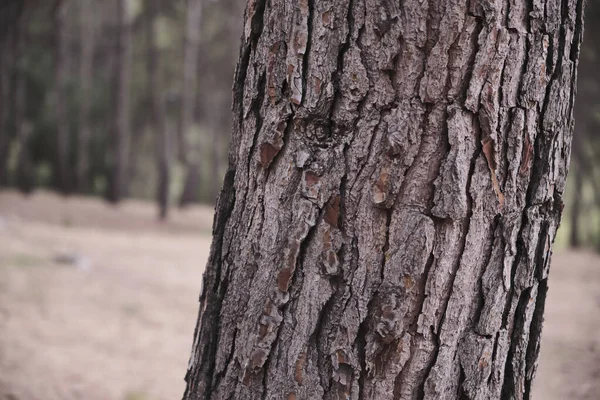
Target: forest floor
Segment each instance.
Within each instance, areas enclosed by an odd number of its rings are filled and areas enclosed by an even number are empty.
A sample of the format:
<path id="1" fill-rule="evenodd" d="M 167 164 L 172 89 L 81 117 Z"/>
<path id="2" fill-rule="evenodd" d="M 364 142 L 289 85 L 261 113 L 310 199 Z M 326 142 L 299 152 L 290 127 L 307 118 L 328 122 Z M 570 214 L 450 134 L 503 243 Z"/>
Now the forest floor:
<path id="1" fill-rule="evenodd" d="M 0 192 L 0 400 L 171 400 L 181 398 L 196 316 L 203 268 L 208 256 L 213 209 L 209 207 L 193 207 L 183 211 L 175 210 L 167 222 L 161 223 L 156 220 L 156 208 L 150 203 L 128 201 L 116 208 L 95 199 L 73 197 L 68 199 L 44 192 L 25 198 L 13 192 Z M 534 400 L 600 400 L 600 257 L 587 253 L 557 252 L 553 261 L 540 366 L 534 392 Z"/>

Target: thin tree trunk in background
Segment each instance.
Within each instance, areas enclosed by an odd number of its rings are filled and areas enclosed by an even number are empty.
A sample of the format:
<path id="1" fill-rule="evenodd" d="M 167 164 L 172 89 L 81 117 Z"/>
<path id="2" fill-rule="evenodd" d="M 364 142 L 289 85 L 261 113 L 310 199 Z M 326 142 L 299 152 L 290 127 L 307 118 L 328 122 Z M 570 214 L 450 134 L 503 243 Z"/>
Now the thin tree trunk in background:
<path id="1" fill-rule="evenodd" d="M 67 68 L 69 64 L 68 40 L 67 13 L 69 2 L 59 0 L 55 12 L 55 70 L 56 78 L 54 99 L 55 103 L 56 139 L 56 155 L 55 174 L 57 189 L 66 194 L 70 191 L 69 172 L 70 167 L 69 156 L 70 139 L 68 109 L 67 83 L 68 79 L 68 72 Z"/>
<path id="2" fill-rule="evenodd" d="M 179 153 L 184 165 L 186 174 L 183 191 L 180 200 L 180 207 L 199 201 L 200 170 L 199 172 L 200 141 L 195 131 L 191 129 L 195 121 L 196 95 L 198 84 L 197 76 L 198 66 L 198 57 L 200 42 L 202 0 L 188 0 L 187 9 L 187 18 L 184 49 L 184 70 L 183 75 L 181 127 L 179 141 Z"/>
<path id="3" fill-rule="evenodd" d="M 24 8 L 24 2 L 21 0 L 5 0 L 0 3 L 0 186 L 4 186 L 8 184 L 8 160 L 10 145 L 12 139 L 8 124 L 10 112 L 12 108 L 10 103 L 11 89 L 11 75 L 13 71 L 14 59 L 14 52 L 13 41 L 15 36 L 21 22 L 20 17 Z"/>
<path id="4" fill-rule="evenodd" d="M 212 147 L 211 156 L 211 171 L 210 175 L 211 177 L 210 181 L 211 185 L 209 193 L 211 204 L 215 202 L 219 194 L 221 187 L 222 178 L 221 171 L 221 166 L 223 142 L 224 137 L 228 137 L 220 130 L 221 124 L 213 124 L 211 145 Z"/>
<path id="5" fill-rule="evenodd" d="M 186 170 L 183 190 L 180 199 L 179 203 L 180 207 L 184 207 L 190 204 L 200 202 L 199 194 L 199 190 L 201 181 L 200 168 L 197 162 L 193 163 L 188 163 L 184 164 Z"/>
<path id="6" fill-rule="evenodd" d="M 160 51 L 157 41 L 157 33 L 156 20 L 159 14 L 161 0 L 148 0 L 147 25 L 148 30 L 147 34 L 148 52 L 147 64 L 149 81 L 149 86 L 151 94 L 151 109 L 150 118 L 152 122 L 151 126 L 155 135 L 156 153 L 156 163 L 158 175 L 157 192 L 157 201 L 159 208 L 159 215 L 160 219 L 166 218 L 168 212 L 168 208 L 170 181 L 170 168 L 171 146 L 169 131 L 166 121 L 165 99 L 163 95 L 162 74 L 160 58 Z"/>
<path id="7" fill-rule="evenodd" d="M 117 50 L 115 66 L 115 81 L 116 98 L 114 104 L 115 109 L 114 118 L 114 138 L 112 152 L 112 175 L 109 187 L 108 199 L 112 202 L 119 202 L 127 193 L 130 145 L 131 72 L 132 62 L 131 25 L 128 0 L 117 0 L 117 23 L 118 27 L 117 42 Z"/>
<path id="8" fill-rule="evenodd" d="M 589 148 L 594 130 L 587 122 L 586 118 L 576 119 L 577 127 L 572 144 L 572 154 L 571 158 L 577 167 L 571 181 L 574 187 L 570 213 L 571 226 L 570 233 L 570 246 L 576 248 L 586 244 L 584 239 L 581 239 L 587 235 L 586 223 L 582 224 L 581 216 L 585 213 L 585 206 L 582 204 L 583 200 L 583 188 L 585 183 L 591 187 L 594 197 L 594 206 L 600 209 L 600 183 L 596 176 L 592 160 L 594 159 L 593 150 L 590 155 Z M 588 100 L 578 95 L 578 104 Z"/>
<path id="9" fill-rule="evenodd" d="M 15 184 L 23 193 L 30 193 L 33 189 L 35 183 L 34 181 L 33 168 L 30 151 L 30 145 L 29 141 L 31 133 L 31 126 L 26 122 L 27 88 L 24 60 L 23 61 L 24 52 L 27 47 L 27 31 L 24 22 L 21 26 L 15 44 L 15 60 L 17 67 L 14 74 L 15 84 L 14 124 L 15 136 L 19 150 L 17 158 L 16 173 L 16 179 Z"/>
<path id="10" fill-rule="evenodd" d="M 203 282 L 198 323 L 188 370 L 185 399 L 403 399 L 446 400 L 529 399 L 538 356 L 552 242 L 560 221 L 573 126 L 573 108 L 577 64 L 582 33 L 582 0 L 535 2 L 472 2 L 460 1 L 288 0 L 275 2 L 249 0 L 242 45 L 234 86 L 234 129 L 229 156 L 229 168 L 217 206 L 211 252 Z"/>
<path id="11" fill-rule="evenodd" d="M 5 31 L 3 26 L 2 37 L 0 37 L 0 186 L 4 186 L 8 184 L 8 156 L 11 138 L 8 124 L 8 120 L 10 107 L 10 64 L 12 60 L 10 41 L 12 31 Z"/>
<path id="12" fill-rule="evenodd" d="M 90 115 L 93 75 L 94 39 L 94 25 L 93 4 L 92 0 L 81 0 L 79 5 L 80 17 L 80 50 L 79 73 L 80 92 L 78 130 L 77 170 L 76 177 L 78 191 L 86 193 L 90 191 L 91 178 L 90 173 L 90 140 L 91 136 Z"/>
<path id="13" fill-rule="evenodd" d="M 573 200 L 571 206 L 570 221 L 571 225 L 570 234 L 570 247 L 577 248 L 581 246 L 581 226 L 582 196 L 583 181 L 581 171 L 580 173 L 580 167 L 574 172 L 573 181 L 574 187 Z"/>

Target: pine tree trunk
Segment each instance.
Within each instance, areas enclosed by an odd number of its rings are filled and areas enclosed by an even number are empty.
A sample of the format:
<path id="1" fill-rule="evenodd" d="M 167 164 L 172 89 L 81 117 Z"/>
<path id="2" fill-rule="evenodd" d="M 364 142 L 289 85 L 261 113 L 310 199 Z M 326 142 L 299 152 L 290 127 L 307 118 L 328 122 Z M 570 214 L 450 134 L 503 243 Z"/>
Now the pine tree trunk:
<path id="1" fill-rule="evenodd" d="M 166 120 L 165 100 L 163 94 L 161 63 L 160 50 L 158 46 L 157 39 L 156 19 L 159 14 L 159 9 L 161 0 L 149 0 L 147 14 L 147 43 L 148 47 L 147 51 L 147 64 L 152 110 L 149 115 L 151 122 L 151 128 L 155 134 L 156 156 L 156 163 L 158 180 L 157 187 L 157 203 L 159 207 L 159 215 L 160 219 L 166 218 L 168 211 L 170 176 L 171 141 Z"/>
<path id="2" fill-rule="evenodd" d="M 179 205 L 180 207 L 184 207 L 193 203 L 200 202 L 199 191 L 201 181 L 200 170 L 198 163 L 185 163 L 184 165 L 186 170 L 185 174 L 183 190 L 180 198 Z"/>
<path id="3" fill-rule="evenodd" d="M 11 139 L 10 131 L 8 123 L 10 110 L 10 90 L 11 60 L 12 56 L 10 43 L 12 34 L 11 30 L 3 28 L 2 28 L 0 39 L 0 187 L 8 184 L 8 177 L 9 173 L 8 168 L 8 158 Z"/>
<path id="4" fill-rule="evenodd" d="M 200 173 L 199 169 L 200 153 L 199 139 L 192 136 L 190 129 L 194 124 L 194 119 L 196 104 L 198 60 L 200 41 L 200 32 L 202 8 L 202 0 L 188 0 L 186 30 L 184 48 L 184 67 L 183 78 L 181 127 L 179 141 L 179 153 L 184 165 L 186 172 L 184 187 L 180 200 L 180 207 L 199 201 Z"/>
<path id="5" fill-rule="evenodd" d="M 187 376 L 186 399 L 529 399 L 536 368 L 552 244 L 561 216 L 572 134 L 576 69 L 582 33 L 582 0 L 521 2 L 517 1 L 409 0 L 398 3 L 370 0 L 291 0 L 276 2 L 248 1 L 241 54 L 234 85 L 234 129 L 224 187 L 217 206 L 212 249 L 204 279 L 199 318 Z"/>
<path id="6" fill-rule="evenodd" d="M 213 134 L 211 146 L 212 146 L 211 153 L 211 170 L 210 174 L 211 178 L 210 183 L 211 183 L 209 195 L 211 204 L 215 202 L 219 194 L 221 181 L 221 168 L 223 157 L 222 147 L 223 133 L 217 125 L 213 129 Z"/>
<path id="7" fill-rule="evenodd" d="M 93 9 L 94 5 L 91 0 L 81 0 L 79 5 L 80 17 L 80 49 L 79 72 L 80 94 L 78 130 L 77 169 L 76 177 L 77 183 L 77 187 L 80 192 L 89 192 L 91 183 L 90 168 L 90 141 L 91 137 L 90 112 L 92 94 L 93 72 L 94 44 L 94 28 L 93 24 L 94 18 Z"/>
<path id="8" fill-rule="evenodd" d="M 68 100 L 67 91 L 68 71 L 69 61 L 67 13 L 70 2 L 59 0 L 55 12 L 55 32 L 56 36 L 55 51 L 55 71 L 56 77 L 55 98 L 56 144 L 55 177 L 57 188 L 62 192 L 67 194 L 70 190 L 70 168 L 69 155 L 70 135 L 68 111 Z"/>
<path id="9" fill-rule="evenodd" d="M 115 81 L 114 122 L 114 138 L 112 148 L 112 173 L 108 196 L 110 202 L 119 202 L 127 193 L 130 147 L 130 97 L 130 78 L 132 63 L 131 24 L 128 0 L 117 0 L 117 15 L 118 19 L 117 48 L 114 77 Z"/>
<path id="10" fill-rule="evenodd" d="M 33 189 L 35 183 L 34 174 L 31 156 L 30 139 L 32 129 L 26 118 L 27 94 L 27 82 L 24 61 L 24 54 L 28 44 L 28 33 L 24 26 L 29 20 L 23 15 L 23 22 L 18 32 L 18 36 L 15 40 L 15 62 L 17 67 L 14 73 L 15 98 L 14 105 L 14 122 L 15 138 L 18 145 L 18 152 L 15 176 L 15 185 L 24 193 L 30 193 Z"/>
<path id="11" fill-rule="evenodd" d="M 12 84 L 12 76 L 14 71 L 15 47 L 19 29 L 20 31 L 21 18 L 24 8 L 24 2 L 21 0 L 5 0 L 0 3 L 0 187 L 9 184 L 9 168 L 8 161 L 11 143 L 13 138 L 9 126 L 10 113 L 15 110 L 11 100 L 11 93 L 15 90 Z"/>
<path id="12" fill-rule="evenodd" d="M 571 247 L 576 248 L 581 247 L 581 227 L 582 195 L 583 183 L 582 174 L 579 167 L 574 173 L 573 180 L 574 188 L 572 205 L 571 203 L 570 222 L 571 226 L 569 239 Z"/>

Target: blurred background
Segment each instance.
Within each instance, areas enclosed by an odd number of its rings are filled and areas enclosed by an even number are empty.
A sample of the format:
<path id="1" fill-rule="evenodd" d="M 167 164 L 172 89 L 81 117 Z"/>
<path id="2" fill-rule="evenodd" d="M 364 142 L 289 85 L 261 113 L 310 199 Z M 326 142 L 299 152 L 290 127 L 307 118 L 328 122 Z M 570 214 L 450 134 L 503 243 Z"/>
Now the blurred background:
<path id="1" fill-rule="evenodd" d="M 98 1 L 88 0 L 28 1 L 2 0 L 2 36 L 1 91 L 0 184 L 28 193 L 35 189 L 44 189 L 66 194 L 81 194 L 95 196 L 116 203 L 126 198 L 155 200 L 161 208 L 200 202 L 212 203 L 220 186 L 220 178 L 225 167 L 230 128 L 231 90 L 233 73 L 237 59 L 244 0 L 201 1 L 121 0 Z"/>
<path id="2" fill-rule="evenodd" d="M 71 399 L 143 400 L 180 398 L 196 319 L 202 271 L 208 255 L 214 202 L 226 167 L 230 125 L 231 86 L 239 44 L 245 0 L 0 0 L 0 400 Z M 581 56 L 572 161 L 565 212 L 555 248 L 539 374 L 533 399 L 600 399 L 600 256 L 600 150 L 600 4 L 589 0 L 584 47 Z"/>

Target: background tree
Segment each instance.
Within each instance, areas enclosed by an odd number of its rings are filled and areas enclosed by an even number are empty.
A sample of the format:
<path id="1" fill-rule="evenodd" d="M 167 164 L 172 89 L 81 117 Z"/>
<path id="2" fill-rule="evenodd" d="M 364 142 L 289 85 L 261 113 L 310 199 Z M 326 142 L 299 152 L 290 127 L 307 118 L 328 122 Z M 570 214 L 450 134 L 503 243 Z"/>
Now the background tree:
<path id="1" fill-rule="evenodd" d="M 573 127 L 573 103 L 582 27 L 583 1 L 571 1 L 524 4 L 515 2 L 453 2 L 299 1 L 269 2 L 258 0 L 248 2 L 240 57 L 234 85 L 234 123 L 228 169 L 215 216 L 212 247 L 205 278 L 184 399 L 267 398 L 302 399 L 529 399 L 539 346 L 551 248 L 561 216 Z"/>
<path id="2" fill-rule="evenodd" d="M 131 44 L 131 36 L 130 5 L 128 0 L 116 0 L 118 29 L 117 34 L 117 48 L 114 74 L 116 93 L 115 91 L 114 110 L 114 141 L 111 149 L 112 159 L 112 174 L 107 198 L 112 202 L 119 202 L 127 192 L 128 174 L 130 151 L 130 95 L 131 59 L 132 55 Z"/>
<path id="3" fill-rule="evenodd" d="M 96 6 L 94 2 L 90 0 L 81 0 L 79 3 L 79 27 L 80 39 L 79 78 L 79 112 L 77 144 L 77 171 L 76 175 L 77 187 L 80 192 L 89 192 L 90 188 L 90 178 L 89 173 L 90 165 L 89 152 L 90 154 L 91 124 L 90 114 L 92 101 L 93 70 L 94 52 L 94 37 L 95 27 L 93 21 L 95 17 L 94 9 Z"/>
<path id="4" fill-rule="evenodd" d="M 600 248 L 600 179 L 596 160 L 600 159 L 600 135 L 598 135 L 600 112 L 600 78 L 597 72 L 600 67 L 600 54 L 596 44 L 600 38 L 600 30 L 598 26 L 600 19 L 600 5 L 596 2 L 588 2 L 586 9 L 586 36 L 587 40 L 583 43 L 579 73 L 578 96 L 576 109 L 576 132 L 573 142 L 573 157 L 574 179 L 571 186 L 572 192 L 572 200 L 570 206 L 570 231 L 569 242 L 572 247 L 586 246 Z"/>
<path id="5" fill-rule="evenodd" d="M 198 140 L 193 141 L 194 135 L 191 134 L 193 129 L 197 129 L 195 122 L 197 77 L 198 73 L 198 62 L 200 43 L 202 0 L 188 0 L 187 16 L 184 47 L 184 62 L 181 115 L 179 147 L 179 153 L 186 170 L 186 175 L 182 194 L 180 200 L 180 205 L 184 206 L 199 200 L 200 152 Z"/>
<path id="6" fill-rule="evenodd" d="M 24 55 L 28 40 L 27 32 L 23 28 L 22 24 L 19 24 L 18 33 L 15 37 L 15 51 L 14 60 L 17 67 L 13 72 L 14 86 L 14 135 L 18 151 L 16 162 L 16 185 L 25 193 L 29 193 L 33 188 L 34 183 L 30 150 L 30 144 L 31 128 L 25 118 L 27 103 L 27 78 L 24 65 L 25 62 Z M 21 18 L 26 21 L 29 16 L 29 9 Z"/>
<path id="7" fill-rule="evenodd" d="M 62 193 L 67 193 L 71 190 L 69 171 L 70 162 L 69 158 L 70 136 L 70 131 L 68 115 L 68 103 L 67 84 L 70 61 L 70 52 L 68 46 L 68 25 L 67 12 L 72 3 L 64 0 L 57 0 L 55 11 L 55 70 L 56 78 L 54 98 L 55 110 L 56 134 L 56 177 L 57 186 Z"/>
<path id="8" fill-rule="evenodd" d="M 172 150 L 172 141 L 167 126 L 166 118 L 165 101 L 163 95 L 163 89 L 161 73 L 161 56 L 157 39 L 157 33 L 156 24 L 161 2 L 160 0 L 148 0 L 147 16 L 148 60 L 147 60 L 149 84 L 152 88 L 151 95 L 151 108 L 152 112 L 148 115 L 152 118 L 153 131 L 156 136 L 156 150 L 158 174 L 157 199 L 159 206 L 159 215 L 161 219 L 167 216 L 168 208 L 170 181 L 171 172 L 170 169 L 170 162 Z"/>
<path id="9" fill-rule="evenodd" d="M 154 42 L 148 40 L 148 14 L 151 2 L 125 1 L 90 2 L 58 1 L 47 2 L 12 0 L 1 4 L 0 17 L 9 22 L 2 26 L 2 74 L 0 118 L 2 129 L 0 133 L 0 182 L 3 187 L 13 186 L 27 192 L 37 187 L 105 197 L 117 201 L 125 197 L 156 199 L 159 180 L 165 181 L 159 149 L 164 148 L 162 132 L 171 132 L 171 148 L 188 157 L 171 157 L 168 189 L 160 202 L 183 200 L 183 203 L 214 201 L 224 167 L 224 148 L 229 136 L 231 122 L 229 116 L 230 88 L 239 36 L 238 20 L 244 0 L 228 0 L 201 5 L 200 1 L 179 0 L 161 3 L 155 13 Z M 153 78 L 149 77 L 148 58 L 152 50 L 157 52 L 159 65 Z M 155 118 L 154 112 L 157 95 L 161 100 L 164 118 Z M 16 18 L 26 9 L 27 17 Z M 160 87 L 153 85 L 158 79 Z"/>
<path id="10" fill-rule="evenodd" d="M 24 6 L 24 2 L 20 0 L 9 0 L 0 4 L 0 185 L 7 185 L 9 172 L 8 157 L 11 139 L 10 131 L 8 122 L 11 108 L 11 75 L 13 70 L 15 57 L 14 50 L 14 44 L 18 42 L 20 19 Z"/>

